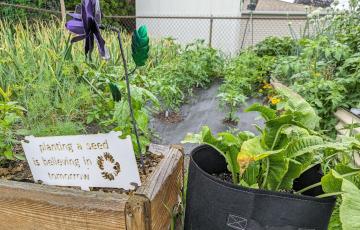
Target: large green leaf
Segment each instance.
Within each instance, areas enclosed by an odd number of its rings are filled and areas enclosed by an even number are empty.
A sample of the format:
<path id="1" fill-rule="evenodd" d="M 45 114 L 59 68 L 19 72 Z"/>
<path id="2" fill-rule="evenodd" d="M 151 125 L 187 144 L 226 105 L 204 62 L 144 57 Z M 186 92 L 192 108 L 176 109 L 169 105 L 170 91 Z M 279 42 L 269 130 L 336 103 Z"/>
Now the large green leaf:
<path id="1" fill-rule="evenodd" d="M 277 117 L 277 118 L 270 120 L 266 122 L 264 131 L 262 137 L 262 141 L 263 145 L 267 146 L 267 148 L 271 149 L 275 147 L 280 140 L 281 130 L 295 123 L 293 120 L 293 116 L 291 115 L 287 115 L 285 116 Z"/>
<path id="2" fill-rule="evenodd" d="M 273 86 L 274 84 L 276 90 L 281 96 L 286 98 L 286 103 L 285 110 L 290 111 L 292 112 L 294 116 L 294 120 L 298 122 L 309 129 L 314 129 L 319 126 L 319 123 L 320 119 L 317 115 L 315 111 L 307 101 L 299 95 L 293 92 L 292 90 L 285 86 L 279 83 L 273 83 Z"/>
<path id="3" fill-rule="evenodd" d="M 335 171 L 333 170 L 332 169 L 329 173 L 322 177 L 321 182 L 322 188 L 325 193 L 332 193 L 341 192 L 341 189 L 343 181 L 343 177 Z"/>
<path id="4" fill-rule="evenodd" d="M 263 118 L 267 121 L 271 120 L 276 118 L 276 111 L 268 107 L 262 105 L 258 103 L 255 103 L 253 104 L 244 111 L 248 112 L 255 111 L 260 113 Z"/>
<path id="5" fill-rule="evenodd" d="M 313 152 L 313 151 L 326 147 L 322 144 L 324 143 L 322 138 L 318 136 L 304 136 L 306 137 L 297 138 L 291 141 L 286 149 L 286 153 L 287 157 L 292 158 L 294 158 L 302 155 L 309 152 Z"/>
<path id="6" fill-rule="evenodd" d="M 262 187 L 265 189 L 276 191 L 280 186 L 284 177 L 286 174 L 289 168 L 289 159 L 284 157 L 284 156 L 279 154 L 277 155 L 273 155 L 268 158 L 264 161 L 267 169 L 267 172 L 265 176 L 266 179 Z"/>
<path id="7" fill-rule="evenodd" d="M 342 195 L 342 202 L 340 208 L 340 219 L 342 223 L 343 230 L 356 230 L 360 229 L 360 191 L 354 184 L 349 181 L 345 179 L 344 179 L 342 184 L 341 189 L 344 193 Z"/>
<path id="8" fill-rule="evenodd" d="M 276 189 L 277 190 L 282 189 L 287 190 L 291 190 L 293 187 L 293 183 L 296 178 L 300 177 L 301 173 L 302 175 L 303 164 L 295 160 L 289 159 L 288 169 L 281 181 L 281 182 Z"/>
<path id="9" fill-rule="evenodd" d="M 257 162 L 253 162 L 251 163 L 250 163 L 247 169 L 243 175 L 242 178 L 243 181 L 245 181 L 248 187 L 252 187 L 257 186 L 258 188 L 258 184 L 259 168 L 260 170 L 259 164 L 255 163 Z"/>
<path id="10" fill-rule="evenodd" d="M 260 137 L 255 137 L 253 138 L 248 140 L 242 143 L 240 153 L 239 151 L 239 156 L 248 156 L 250 157 L 252 161 L 258 161 L 267 157 L 271 155 L 279 153 L 283 151 L 282 149 L 280 150 L 272 151 L 268 151 L 262 147 Z"/>

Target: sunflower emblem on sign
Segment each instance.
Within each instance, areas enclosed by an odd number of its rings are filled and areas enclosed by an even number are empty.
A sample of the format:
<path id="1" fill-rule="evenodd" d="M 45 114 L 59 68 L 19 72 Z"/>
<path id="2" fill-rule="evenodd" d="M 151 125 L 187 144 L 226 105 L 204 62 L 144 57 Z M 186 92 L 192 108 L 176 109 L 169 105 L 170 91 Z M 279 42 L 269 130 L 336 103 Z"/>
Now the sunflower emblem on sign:
<path id="1" fill-rule="evenodd" d="M 106 152 L 105 153 L 97 158 L 97 164 L 99 168 L 102 172 L 101 173 L 103 178 L 111 181 L 115 179 L 116 175 L 117 177 L 121 171 L 120 165 L 119 162 L 115 161 L 114 157 L 110 154 L 110 153 Z"/>

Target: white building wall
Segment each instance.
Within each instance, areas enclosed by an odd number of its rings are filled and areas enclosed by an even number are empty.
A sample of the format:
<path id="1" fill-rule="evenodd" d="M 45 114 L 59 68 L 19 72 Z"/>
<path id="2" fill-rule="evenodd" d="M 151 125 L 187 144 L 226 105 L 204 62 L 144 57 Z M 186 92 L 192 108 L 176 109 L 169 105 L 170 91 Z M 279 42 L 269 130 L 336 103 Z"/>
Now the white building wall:
<path id="1" fill-rule="evenodd" d="M 215 16 L 236 17 L 241 15 L 241 0 L 136 0 L 136 15 L 139 16 Z M 154 38 L 172 37 L 182 44 L 187 44 L 198 39 L 202 39 L 209 43 L 210 19 L 137 19 L 137 26 L 146 25 L 149 31 L 149 35 Z M 213 25 L 213 31 L 212 46 L 221 50 L 228 54 L 233 54 L 237 52 L 240 47 L 240 20 L 214 20 Z"/>

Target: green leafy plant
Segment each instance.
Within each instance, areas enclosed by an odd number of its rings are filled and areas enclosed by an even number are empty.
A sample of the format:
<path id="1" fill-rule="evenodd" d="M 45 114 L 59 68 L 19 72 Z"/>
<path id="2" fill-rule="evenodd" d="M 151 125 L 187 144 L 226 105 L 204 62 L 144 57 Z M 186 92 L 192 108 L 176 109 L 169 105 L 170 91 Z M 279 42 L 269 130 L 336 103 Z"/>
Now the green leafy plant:
<path id="1" fill-rule="evenodd" d="M 0 88 L 0 166 L 6 158 L 7 160 L 20 159 L 24 159 L 20 154 L 13 151 L 15 145 L 20 143 L 16 138 L 17 131 L 16 130 L 16 126 L 21 122 L 21 118 L 25 109 L 16 102 L 10 100 L 11 92 L 9 88 L 6 91 Z"/>
<path id="2" fill-rule="evenodd" d="M 223 108 L 228 109 L 228 113 L 226 117 L 226 120 L 231 122 L 234 121 L 236 122 L 236 118 L 235 113 L 240 105 L 244 104 L 247 98 L 251 96 L 259 95 L 260 86 L 268 81 L 267 75 L 272 62 L 272 57 L 267 57 L 261 58 L 252 51 L 246 51 L 237 57 L 229 61 L 226 65 L 224 72 L 224 81 L 220 88 L 218 96 L 220 99 L 221 104 Z"/>
<path id="3" fill-rule="evenodd" d="M 268 37 L 254 46 L 254 51 L 257 55 L 261 57 L 266 56 L 290 56 L 294 53 L 295 53 L 296 44 L 295 40 L 289 37 L 285 37 L 281 38 L 277 37 Z"/>
<path id="4" fill-rule="evenodd" d="M 283 85 L 275 83 L 282 101 L 277 104 L 277 110 L 258 104 L 253 104 L 246 111 L 258 111 L 266 122 L 264 128 L 258 127 L 260 135 L 256 136 L 247 132 L 240 132 L 234 135 L 229 132 L 220 133 L 216 136 L 212 135 L 209 127 L 204 127 L 200 134 L 188 134 L 184 139 L 183 143 L 196 143 L 207 144 L 217 149 L 220 154 L 224 156 L 228 166 L 228 170 L 232 173 L 233 183 L 248 187 L 285 192 L 292 192 L 299 194 L 318 186 L 322 186 L 324 194 L 318 196 L 319 198 L 338 195 L 338 204 L 331 221 L 331 226 L 339 226 L 343 229 L 357 229 L 359 208 L 355 205 L 359 202 L 360 168 L 355 165 L 354 155 L 360 153 L 360 137 L 346 137 L 335 141 L 322 135 L 317 131 L 320 119 L 313 108 L 302 98 Z M 324 173 L 321 181 L 299 191 L 293 191 L 293 183 L 296 178 L 300 177 L 302 173 L 320 163 Z"/>
<path id="5" fill-rule="evenodd" d="M 149 129 L 149 122 L 150 118 L 149 113 L 151 112 L 145 105 L 150 102 L 153 106 L 152 109 L 155 109 L 159 107 L 159 102 L 157 98 L 149 91 L 143 88 L 132 85 L 131 88 L 132 92 L 131 97 L 134 113 L 134 117 L 137 123 L 137 126 L 140 132 L 139 137 L 141 148 L 144 152 L 146 150 L 146 146 L 150 144 L 151 137 L 151 133 Z M 130 110 L 129 105 L 125 99 L 123 99 L 115 103 L 114 114 L 112 120 L 108 121 L 110 124 L 114 124 L 115 126 L 114 130 L 121 131 L 124 138 L 129 135 L 132 137 L 133 144 L 136 153 L 140 153 L 136 143 L 136 139 L 134 133 L 133 127 L 131 123 Z M 125 91 L 125 83 L 124 82 L 118 84 L 120 91 Z"/>
<path id="6" fill-rule="evenodd" d="M 192 95 L 194 88 L 199 87 L 207 87 L 214 79 L 222 74 L 223 59 L 217 50 L 208 47 L 203 41 L 198 41 L 188 45 L 183 50 L 179 46 L 175 46 L 174 55 L 162 60 L 154 69 L 151 69 L 147 75 L 149 87 L 150 87 L 152 92 L 158 92 L 155 94 L 159 97 L 163 110 L 168 111 L 176 111 L 185 102 L 188 97 Z"/>
<path id="7" fill-rule="evenodd" d="M 298 178 L 302 173 L 317 163 L 315 159 L 319 156 L 318 152 L 329 149 L 342 150 L 345 146 L 325 141 L 315 130 L 318 127 L 319 119 L 314 110 L 306 101 L 299 96 L 294 94 L 287 88 L 279 85 L 279 93 L 283 99 L 283 102 L 279 104 L 281 110 L 276 110 L 257 104 L 250 106 L 246 111 L 255 111 L 259 112 L 266 122 L 264 128 L 259 128 L 261 135 L 252 137 L 246 133 L 240 133 L 235 136 L 225 133 L 221 133 L 218 138 L 213 137 L 208 128 L 204 128 L 201 134 L 190 134 L 185 138 L 184 142 L 203 143 L 216 147 L 225 158 L 228 164 L 228 167 L 233 176 L 233 182 L 246 186 L 277 191 L 291 191 L 294 179 Z"/>

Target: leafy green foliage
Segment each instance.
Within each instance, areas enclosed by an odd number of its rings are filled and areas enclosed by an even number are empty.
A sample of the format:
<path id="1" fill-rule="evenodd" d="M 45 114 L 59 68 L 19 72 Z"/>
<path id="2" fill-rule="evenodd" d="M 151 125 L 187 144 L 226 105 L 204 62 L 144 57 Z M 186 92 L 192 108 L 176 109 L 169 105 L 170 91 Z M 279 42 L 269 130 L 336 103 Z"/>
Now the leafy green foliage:
<path id="1" fill-rule="evenodd" d="M 184 139 L 181 143 L 188 143 L 207 144 L 213 147 L 218 150 L 220 154 L 222 154 L 226 161 L 228 165 L 228 169 L 232 174 L 233 182 L 238 184 L 238 173 L 240 172 L 240 168 L 237 162 L 237 156 L 240 148 L 243 143 L 250 138 L 253 137 L 253 134 L 246 132 L 240 132 L 235 135 L 227 132 L 219 133 L 217 137 L 213 136 L 208 126 L 204 126 L 199 134 L 195 134 L 189 133 Z"/>
<path id="2" fill-rule="evenodd" d="M 239 56 L 231 60 L 226 64 L 225 71 L 224 82 L 220 88 L 218 96 L 220 99 L 221 105 L 229 110 L 228 114 L 226 118 L 231 121 L 236 121 L 235 113 L 240 105 L 244 104 L 247 98 L 251 96 L 256 96 L 261 84 L 268 81 L 267 76 L 272 58 L 261 58 L 257 56 L 254 52 L 250 51 L 246 51 Z"/>
<path id="3" fill-rule="evenodd" d="M 4 159 L 13 160 L 15 157 L 19 159 L 23 159 L 18 153 L 14 153 L 13 150 L 14 146 L 20 142 L 16 138 L 16 133 L 17 133 L 16 129 L 17 125 L 21 122 L 21 118 L 25 109 L 17 104 L 19 103 L 10 100 L 11 92 L 9 88 L 5 91 L 0 87 L 0 165 L 3 163 Z"/>
<path id="4" fill-rule="evenodd" d="M 253 104 L 247 111 L 256 111 L 260 113 L 265 120 L 265 127 L 261 130 L 261 134 L 257 136 L 248 135 L 244 138 L 239 138 L 247 133 L 240 132 L 235 136 L 227 132 L 218 134 L 217 137 L 212 136 L 208 127 L 204 127 L 200 134 L 188 134 L 184 141 L 186 143 L 201 143 L 210 145 L 217 149 L 225 158 L 229 169 L 233 176 L 233 182 L 245 186 L 276 191 L 287 191 L 292 190 L 294 180 L 299 177 L 302 173 L 316 164 L 318 164 L 318 159 L 323 157 L 323 152 L 341 152 L 352 148 L 358 144 L 352 140 L 337 142 L 328 141 L 322 136 L 316 132 L 320 120 L 313 108 L 302 98 L 283 85 L 278 85 L 279 93 L 282 97 L 282 102 L 277 105 L 278 111 L 258 104 Z M 340 187 L 336 184 L 332 183 L 323 191 L 331 193 Z M 323 181 L 329 181 L 329 176 L 324 176 Z M 337 174 L 332 174 L 331 180 Z"/>
<path id="5" fill-rule="evenodd" d="M 329 135 L 335 136 L 336 133 L 334 128 L 336 120 L 333 114 L 339 107 L 351 108 L 359 106 L 359 71 L 358 67 L 359 61 L 359 41 L 358 36 L 360 35 L 358 13 L 359 5 L 358 1 L 354 1 L 354 8 L 347 13 L 335 12 L 333 16 L 327 16 L 327 24 L 321 28 L 321 32 L 310 38 L 304 38 L 296 41 L 297 52 L 285 57 L 278 57 L 274 69 L 271 74 L 275 78 L 280 81 L 289 85 L 309 102 L 316 110 L 319 116 L 323 118 L 319 126 L 324 130 L 328 131 Z M 315 26 L 319 26 L 316 19 Z"/>
<path id="6" fill-rule="evenodd" d="M 0 59 L 0 87 L 5 88 L 11 86 L 13 90 L 13 98 L 26 109 L 26 115 L 20 117 L 19 128 L 26 131 L 26 135 L 42 136 L 61 135 L 73 135 L 87 133 L 109 132 L 114 129 L 123 131 L 124 135 L 133 133 L 129 111 L 124 99 L 127 91 L 121 82 L 124 71 L 118 55 L 111 55 L 111 59 L 107 63 L 98 58 L 94 58 L 92 62 L 84 62 L 85 58 L 81 51 L 83 48 L 81 44 L 70 45 L 69 34 L 57 23 L 36 22 L 29 25 L 20 23 L 16 24 L 0 20 L 0 55 L 4 58 Z M 149 123 L 151 113 L 161 110 L 178 109 L 192 93 L 195 87 L 206 87 L 212 80 L 221 75 L 223 64 L 223 59 L 217 50 L 210 48 L 202 42 L 197 42 L 186 47 L 182 47 L 169 38 L 161 41 L 152 43 L 148 60 L 142 68 L 137 69 L 131 79 L 131 87 L 133 91 L 132 99 L 135 109 L 135 116 L 140 130 L 141 142 L 144 147 L 150 140 L 152 136 Z M 107 46 L 112 54 L 119 53 L 118 41 L 114 35 L 103 33 Z M 122 33 L 127 59 L 131 58 L 132 44 L 131 36 Z M 137 44 L 137 48 L 147 46 L 148 38 Z M 130 69 L 135 68 L 135 64 L 129 61 Z M 138 30 L 139 35 L 145 35 L 144 30 Z"/>
<path id="7" fill-rule="evenodd" d="M 210 48 L 202 41 L 198 41 L 188 45 L 183 49 L 176 45 L 172 44 L 170 39 L 170 49 L 173 49 L 169 54 L 163 54 L 165 57 L 158 61 L 159 63 L 147 73 L 147 83 L 160 99 L 163 110 L 178 110 L 181 105 L 185 102 L 188 97 L 192 95 L 194 88 L 200 88 L 208 86 L 214 79 L 222 74 L 223 63 L 224 61 L 219 52 L 214 49 Z M 154 47 L 154 53 L 162 53 L 162 47 Z"/>
<path id="8" fill-rule="evenodd" d="M 360 227 L 359 218 L 360 220 L 360 192 L 359 188 L 352 183 L 347 180 L 344 180 L 341 187 L 341 191 L 345 193 L 342 196 L 342 203 L 340 207 L 340 219 L 342 223 L 342 228 L 345 230 L 352 230 L 359 229 Z"/>
<path id="9" fill-rule="evenodd" d="M 337 208 L 330 226 L 341 226 L 342 229 L 347 230 L 358 229 L 360 226 L 358 221 L 360 217 L 360 211 L 359 207 L 360 201 L 360 191 L 353 180 L 355 176 L 360 176 L 360 169 L 352 169 L 348 168 L 346 173 L 340 174 L 334 170 L 330 170 L 321 180 L 321 184 L 324 191 L 332 195 L 336 194 L 340 194 L 341 196 L 337 205 Z"/>
<path id="10" fill-rule="evenodd" d="M 310 130 L 314 125 L 307 120 L 302 118 L 312 112 L 312 116 L 316 117 L 315 111 L 309 109 L 302 111 L 303 108 L 312 108 L 309 106 L 305 106 L 306 102 L 303 100 L 295 104 L 296 98 L 289 94 L 286 106 L 282 107 L 286 109 L 281 112 L 256 104 L 250 107 L 248 111 L 258 111 L 265 118 L 266 122 L 260 136 L 253 137 L 249 136 L 245 139 L 240 139 L 232 137 L 225 140 L 221 138 L 215 139 L 212 136 L 206 135 L 210 132 L 208 128 L 204 128 L 201 134 L 189 134 L 185 139 L 185 143 L 190 141 L 209 144 L 216 147 L 223 155 L 227 161 L 229 170 L 232 172 L 234 183 L 239 183 L 243 185 L 253 186 L 276 191 L 284 189 L 291 190 L 293 180 L 301 175 L 301 174 L 312 162 L 314 158 L 312 154 L 316 147 L 324 144 L 322 138 L 310 134 Z M 252 174 L 255 168 L 257 178 L 249 177 L 250 170 Z M 235 156 L 238 166 L 235 168 L 234 161 Z M 221 133 L 219 137 L 231 134 Z M 232 149 L 234 146 L 234 150 L 224 150 L 224 148 L 228 148 Z M 232 142 L 226 141 L 229 139 L 233 140 Z M 232 143 L 238 143 L 233 145 Z"/>
<path id="11" fill-rule="evenodd" d="M 290 56 L 294 53 L 296 46 L 296 41 L 289 37 L 278 38 L 280 37 L 267 37 L 262 41 L 257 44 L 254 48 L 254 52 L 260 57 L 267 56 Z"/>
<path id="12" fill-rule="evenodd" d="M 132 85 L 131 88 L 131 97 L 135 120 L 136 120 L 139 131 L 141 149 L 145 151 L 146 149 L 145 147 L 150 144 L 151 134 L 149 128 L 149 113 L 148 109 L 144 106 L 146 103 L 151 102 L 155 108 L 159 106 L 159 103 L 156 97 L 149 91 L 143 88 Z M 109 123 L 116 125 L 115 130 L 122 132 L 122 137 L 125 138 L 129 135 L 132 137 L 133 145 L 137 154 L 139 151 L 134 134 L 133 126 L 132 126 L 130 114 L 130 110 L 128 101 L 124 98 L 115 104 L 114 114 L 112 119 Z M 126 87 L 124 81 L 119 84 L 119 90 L 124 92 Z"/>

